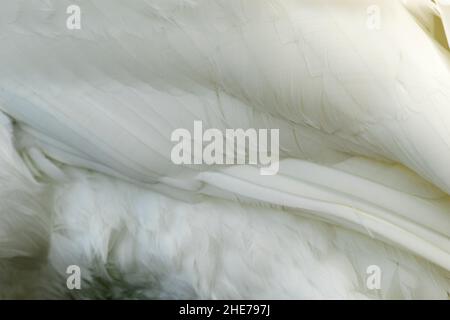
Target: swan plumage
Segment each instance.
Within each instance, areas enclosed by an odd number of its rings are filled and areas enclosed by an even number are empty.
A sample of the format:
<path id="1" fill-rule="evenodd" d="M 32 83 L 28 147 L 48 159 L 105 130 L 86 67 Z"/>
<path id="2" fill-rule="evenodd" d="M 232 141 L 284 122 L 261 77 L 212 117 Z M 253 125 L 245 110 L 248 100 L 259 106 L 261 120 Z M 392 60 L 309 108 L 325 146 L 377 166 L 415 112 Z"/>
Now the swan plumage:
<path id="1" fill-rule="evenodd" d="M 382 0 L 182 1 L 80 1 L 83 12 L 82 30 L 73 31 L 63 28 L 67 1 L 24 2 L 7 0 L 0 14 L 0 109 L 14 121 L 14 129 L 4 132 L 2 144 L 11 145 L 11 130 L 16 142 L 3 162 L 21 167 L 16 181 L 29 180 L 37 208 L 48 206 L 44 200 L 53 198 L 55 216 L 29 217 L 45 230 L 39 241 L 48 241 L 49 263 L 59 276 L 64 265 L 83 258 L 87 266 L 110 261 L 134 283 L 129 270 L 137 270 L 139 281 L 154 281 L 157 289 L 134 286 L 148 296 L 223 298 L 244 297 L 349 298 L 372 297 L 363 287 L 360 273 L 365 263 L 374 258 L 387 269 L 391 281 L 380 297 L 446 297 L 449 290 L 448 273 L 450 269 L 450 146 L 450 94 L 449 53 L 434 29 L 435 13 L 422 8 L 423 1 L 412 1 L 420 6 L 404 6 L 402 1 Z M 261 176 L 253 166 L 177 166 L 170 161 L 171 133 L 178 128 L 190 128 L 199 118 L 209 128 L 280 128 L 280 172 L 273 176 Z M 367 26 L 367 8 L 374 5 L 382 10 L 381 28 L 374 30 Z M 264 245 L 271 255 L 283 254 L 285 272 L 293 282 L 272 270 L 278 268 L 275 256 L 261 263 Z M 45 223 L 63 226 L 63 231 L 49 231 Z M 414 272 L 427 275 L 421 280 L 412 281 Z M 153 257 L 155 262 L 146 270 L 144 260 Z M 327 262 L 321 270 L 312 271 L 324 258 Z M 331 292 L 326 286 L 334 279 L 338 282 Z M 352 238 L 365 244 L 351 245 Z M 236 230 L 236 240 L 228 230 Z M 373 249 L 373 256 L 362 253 Z"/>

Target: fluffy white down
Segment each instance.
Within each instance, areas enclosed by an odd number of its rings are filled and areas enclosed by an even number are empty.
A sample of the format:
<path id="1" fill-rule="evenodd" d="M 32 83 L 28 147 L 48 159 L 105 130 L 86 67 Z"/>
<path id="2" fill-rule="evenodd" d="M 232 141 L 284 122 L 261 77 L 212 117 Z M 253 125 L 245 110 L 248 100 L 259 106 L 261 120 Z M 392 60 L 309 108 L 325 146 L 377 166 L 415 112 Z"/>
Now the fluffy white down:
<path id="1" fill-rule="evenodd" d="M 0 297 L 5 298 L 267 298 L 360 298 L 423 298 L 446 299 L 450 288 L 447 272 L 422 259 L 364 235 L 277 208 L 247 205 L 209 198 L 198 204 L 187 204 L 109 177 L 76 169 L 64 169 L 65 180 L 51 183 L 36 182 L 11 145 L 12 129 L 5 116 L 0 131 L 0 197 L 2 205 L 0 209 Z M 81 266 L 83 281 L 81 291 L 69 291 L 66 286 L 66 267 L 73 264 Z M 375 264 L 383 269 L 381 290 L 369 291 L 366 286 L 366 267 Z"/>
<path id="2" fill-rule="evenodd" d="M 0 22 L 0 298 L 448 298 L 450 290 L 450 110 L 450 58 L 436 14 L 424 8 L 428 0 L 411 1 L 406 8 L 401 0 L 280 0 L 258 1 L 220 0 L 84 0 L 79 2 L 83 9 L 83 28 L 76 32 L 65 28 L 67 0 L 28 1 L 2 0 Z M 262 177 L 254 166 L 178 166 L 170 161 L 171 133 L 178 128 L 191 128 L 194 120 L 203 120 L 205 128 L 280 128 L 280 170 L 278 175 Z M 73 264 L 81 267 L 82 290 L 69 291 L 66 285 L 66 267 Z M 366 27 L 367 9 L 374 4 L 382 11 L 382 26 L 377 32 Z M 383 272 L 380 290 L 367 289 L 367 266 L 378 265 Z"/>

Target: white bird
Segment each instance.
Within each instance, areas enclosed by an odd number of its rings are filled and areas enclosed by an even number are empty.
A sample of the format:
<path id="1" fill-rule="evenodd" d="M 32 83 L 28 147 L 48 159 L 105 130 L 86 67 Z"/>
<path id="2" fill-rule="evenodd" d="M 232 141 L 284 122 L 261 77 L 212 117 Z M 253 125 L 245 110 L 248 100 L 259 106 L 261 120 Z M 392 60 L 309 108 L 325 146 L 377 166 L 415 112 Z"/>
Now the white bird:
<path id="1" fill-rule="evenodd" d="M 375 0 L 286 0 L 252 1 L 222 0 L 80 1 L 81 30 L 66 29 L 68 0 L 33 2 L 2 0 L 0 14 L 0 105 L 1 115 L 0 200 L 0 293 L 3 297 L 270 298 L 448 298 L 450 287 L 450 91 L 449 54 L 444 36 L 450 10 L 443 2 Z M 205 128 L 280 129 L 280 163 L 277 175 L 265 176 L 253 165 L 175 165 L 171 160 L 171 134 L 178 128 L 192 129 L 195 120 L 202 120 Z M 66 270 L 69 265 L 81 266 L 83 281 L 81 291 L 66 288 Z M 374 290 L 366 282 L 371 265 L 383 270 L 380 287 Z"/>

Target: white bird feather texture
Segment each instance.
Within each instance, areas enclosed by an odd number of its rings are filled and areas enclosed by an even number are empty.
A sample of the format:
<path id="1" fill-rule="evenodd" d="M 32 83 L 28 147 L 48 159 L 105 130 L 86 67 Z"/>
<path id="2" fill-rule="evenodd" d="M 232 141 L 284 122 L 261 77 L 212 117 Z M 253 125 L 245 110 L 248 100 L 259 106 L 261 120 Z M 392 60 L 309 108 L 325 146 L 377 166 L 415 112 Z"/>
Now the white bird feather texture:
<path id="1" fill-rule="evenodd" d="M 74 263 L 89 271 L 83 278 L 93 289 L 84 294 L 101 298 L 98 279 L 108 282 L 108 295 L 131 290 L 141 297 L 164 298 L 447 298 L 450 290 L 450 130 L 450 56 L 435 29 L 433 12 L 423 10 L 426 0 L 412 2 L 408 8 L 393 0 L 149 1 L 77 1 L 83 11 L 82 30 L 65 30 L 65 9 L 71 1 L 23 1 L 1 0 L 0 25 L 0 109 L 6 114 L 2 131 L 0 198 L 6 200 L 12 192 L 22 195 L 1 209 L 0 228 L 14 224 L 24 230 L 19 237 L 1 229 L 0 267 L 6 270 L 0 295 L 8 296 L 69 297 L 63 278 L 66 266 Z M 178 128 L 190 128 L 199 118 L 206 128 L 280 128 L 281 161 L 279 174 L 269 177 L 250 166 L 178 166 L 170 162 L 171 132 Z M 374 264 L 383 267 L 383 288 L 374 294 L 365 288 L 365 267 Z M 367 8 L 375 4 L 382 10 L 381 29 L 372 30 L 366 26 Z M 10 272 L 22 272 L 28 281 L 20 285 L 8 284 Z M 15 263 L 35 266 L 14 271 Z M 111 276 L 110 266 L 120 277 Z"/>

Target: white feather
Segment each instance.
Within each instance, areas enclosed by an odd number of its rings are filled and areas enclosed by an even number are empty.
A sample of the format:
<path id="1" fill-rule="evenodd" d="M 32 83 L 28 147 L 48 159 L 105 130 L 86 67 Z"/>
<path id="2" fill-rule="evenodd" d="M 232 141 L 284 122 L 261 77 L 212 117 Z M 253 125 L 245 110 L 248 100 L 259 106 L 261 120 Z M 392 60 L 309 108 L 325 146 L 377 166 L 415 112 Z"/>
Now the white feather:
<path id="1" fill-rule="evenodd" d="M 65 29 L 65 9 L 70 1 L 31 2 L 4 0 L 0 14 L 0 109 L 16 121 L 13 145 L 11 123 L 2 114 L 0 197 L 6 204 L 0 210 L 0 267 L 4 270 L 2 296 L 69 297 L 64 278 L 67 264 L 82 265 L 85 290 L 79 294 L 91 297 L 103 297 L 131 291 L 144 297 L 265 298 L 447 298 L 449 290 L 450 250 L 450 137 L 450 94 L 449 53 L 443 45 L 430 11 L 424 11 L 425 0 L 408 7 L 391 0 L 365 0 L 177 1 L 79 1 L 83 11 L 83 28 L 76 32 Z M 199 119 L 212 128 L 280 128 L 281 163 L 279 176 L 261 177 L 253 166 L 175 166 L 170 160 L 171 132 L 178 128 L 189 128 Z M 378 264 L 386 275 L 377 296 L 365 288 L 365 267 Z M 379 31 L 367 27 L 367 8 L 376 4 L 383 14 Z M 23 278 L 24 283 L 13 285 L 10 278 Z"/>

